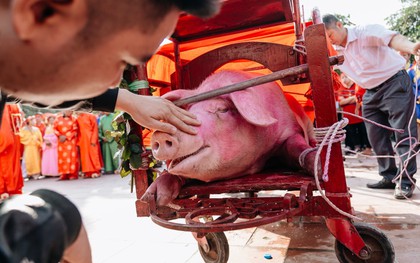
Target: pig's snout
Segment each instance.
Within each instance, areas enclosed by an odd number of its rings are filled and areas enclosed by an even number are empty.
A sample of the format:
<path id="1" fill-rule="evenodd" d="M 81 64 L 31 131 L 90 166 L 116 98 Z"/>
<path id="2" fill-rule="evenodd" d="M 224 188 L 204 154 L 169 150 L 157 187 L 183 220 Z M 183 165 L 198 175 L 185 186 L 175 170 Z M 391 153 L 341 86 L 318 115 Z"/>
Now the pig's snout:
<path id="1" fill-rule="evenodd" d="M 179 144 L 178 139 L 171 135 L 166 133 L 159 132 L 155 132 L 152 137 L 151 141 L 151 145 L 154 157 L 160 160 L 172 159 L 176 154 L 179 148 Z"/>

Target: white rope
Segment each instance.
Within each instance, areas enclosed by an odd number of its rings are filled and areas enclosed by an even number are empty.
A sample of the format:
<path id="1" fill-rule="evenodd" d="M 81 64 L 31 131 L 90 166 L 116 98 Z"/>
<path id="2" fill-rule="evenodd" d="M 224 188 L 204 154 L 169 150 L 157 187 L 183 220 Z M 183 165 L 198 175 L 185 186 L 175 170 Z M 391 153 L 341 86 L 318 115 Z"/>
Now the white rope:
<path id="1" fill-rule="evenodd" d="M 303 39 L 296 39 L 293 46 L 293 50 L 294 50 L 302 54 L 307 55 L 306 51 L 306 47 Z"/>
<path id="2" fill-rule="evenodd" d="M 348 112 L 341 111 L 337 110 L 337 113 L 342 113 L 340 114 L 348 115 L 364 120 L 366 122 L 368 122 L 380 127 L 396 132 L 403 133 L 404 131 L 404 129 L 398 129 L 383 125 L 369 119 L 363 117 L 359 115 L 358 115 Z"/>
<path id="3" fill-rule="evenodd" d="M 348 124 L 348 118 L 343 118 L 343 119 L 329 127 L 319 128 L 315 128 L 315 133 L 319 138 L 324 137 L 317 147 L 317 152 L 315 158 L 314 173 L 315 181 L 317 189 L 321 195 L 321 197 L 325 200 L 327 204 L 340 214 L 349 218 L 361 220 L 361 219 L 351 214 L 344 211 L 339 208 L 325 195 L 325 191 L 321 188 L 319 179 L 318 174 L 318 165 L 322 150 L 325 147 L 327 147 L 325 162 L 322 177 L 323 181 L 328 182 L 329 179 L 328 176 L 329 163 L 331 155 L 331 150 L 333 143 L 342 142 L 345 138 L 345 132 L 346 131 L 342 132 L 344 127 Z"/>
<path id="4" fill-rule="evenodd" d="M 299 156 L 299 163 L 301 167 L 305 167 L 305 159 L 308 153 L 309 154 L 311 152 L 315 151 L 319 148 L 315 147 L 313 148 L 309 148 L 303 151 Z"/>
<path id="5" fill-rule="evenodd" d="M 395 183 L 399 181 L 398 185 L 401 191 L 402 176 L 405 172 L 410 181 L 416 188 L 420 190 L 420 189 L 408 173 L 407 168 L 409 162 L 412 158 L 416 158 L 416 155 L 419 154 L 420 150 L 418 151 L 415 150 L 415 147 L 419 145 L 418 138 L 412 137 L 410 128 L 408 130 L 409 136 L 403 140 L 399 142 L 394 146 L 394 150 L 397 154 L 396 158 L 399 158 L 400 165 L 402 168 L 400 172 L 397 176 L 393 178 L 392 182 Z M 418 83 L 417 68 L 413 80 L 416 86 L 415 91 L 415 96 L 412 114 L 411 115 L 409 121 L 408 127 L 410 127 L 412 122 L 415 115 L 417 120 L 416 111 L 416 105 L 418 94 Z M 400 156 L 396 150 L 399 145 L 408 139 L 410 147 L 408 152 Z M 403 194 L 404 198 L 408 200 L 417 205 L 420 205 L 420 204 L 413 201 Z M 406 160 L 402 163 L 402 156 L 408 155 Z M 411 156 L 412 151 L 415 153 Z"/>

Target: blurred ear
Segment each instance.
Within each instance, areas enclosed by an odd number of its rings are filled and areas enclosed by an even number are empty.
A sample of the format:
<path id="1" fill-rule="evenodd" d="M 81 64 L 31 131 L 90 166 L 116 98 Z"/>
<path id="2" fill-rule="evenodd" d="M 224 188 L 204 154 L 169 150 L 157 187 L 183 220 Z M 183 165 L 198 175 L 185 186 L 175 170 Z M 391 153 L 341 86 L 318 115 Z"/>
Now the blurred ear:
<path id="1" fill-rule="evenodd" d="M 65 43 L 80 31 L 85 25 L 87 21 L 87 11 L 86 0 L 12 0 L 11 11 L 13 24 L 19 39 L 32 44 L 42 46 L 46 48 L 51 48 L 51 45 L 59 45 Z"/>

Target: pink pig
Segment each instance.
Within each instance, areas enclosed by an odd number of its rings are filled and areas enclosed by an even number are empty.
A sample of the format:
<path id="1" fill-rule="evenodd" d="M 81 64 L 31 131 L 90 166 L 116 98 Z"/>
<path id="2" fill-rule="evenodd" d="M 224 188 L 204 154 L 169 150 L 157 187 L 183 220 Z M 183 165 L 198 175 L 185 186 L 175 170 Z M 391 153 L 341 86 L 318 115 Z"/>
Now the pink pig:
<path id="1" fill-rule="evenodd" d="M 180 185 L 164 185 L 178 183 L 170 174 L 201 180 L 206 182 L 237 177 L 258 172 L 262 170 L 268 161 L 299 168 L 299 156 L 305 150 L 315 145 L 313 125 L 298 102 L 290 95 L 285 96 L 280 87 L 274 82 L 261 85 L 188 105 L 187 110 L 195 114 L 202 123 L 198 128 L 198 135 L 191 135 L 178 131 L 173 135 L 155 131 L 151 141 L 154 158 L 167 161 L 169 174 L 165 174 L 166 179 L 162 178 L 154 182 L 147 192 L 157 194 L 158 200 L 174 198 L 179 190 Z M 177 90 L 167 93 L 164 97 L 172 101 L 223 87 L 235 83 L 245 81 L 260 76 L 254 73 L 236 71 L 221 71 L 210 76 L 196 90 Z M 305 159 L 303 168 L 313 175 L 315 152 L 310 152 Z"/>

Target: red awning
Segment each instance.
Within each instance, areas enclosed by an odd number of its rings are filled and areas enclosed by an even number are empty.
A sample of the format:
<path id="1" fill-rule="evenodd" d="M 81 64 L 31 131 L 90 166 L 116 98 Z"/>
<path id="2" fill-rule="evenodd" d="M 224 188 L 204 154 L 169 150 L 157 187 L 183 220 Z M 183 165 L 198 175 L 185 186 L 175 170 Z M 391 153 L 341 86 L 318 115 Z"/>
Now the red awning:
<path id="1" fill-rule="evenodd" d="M 253 29 L 264 26 L 277 25 L 283 23 L 288 23 L 293 21 L 293 17 L 289 0 L 225 0 L 223 3 L 220 13 L 216 16 L 210 19 L 205 20 L 194 16 L 185 14 L 180 17 L 172 39 L 181 42 L 223 34 L 228 34 L 239 31 Z"/>

